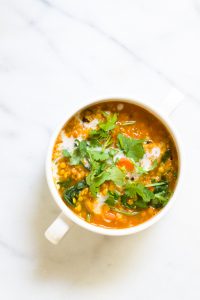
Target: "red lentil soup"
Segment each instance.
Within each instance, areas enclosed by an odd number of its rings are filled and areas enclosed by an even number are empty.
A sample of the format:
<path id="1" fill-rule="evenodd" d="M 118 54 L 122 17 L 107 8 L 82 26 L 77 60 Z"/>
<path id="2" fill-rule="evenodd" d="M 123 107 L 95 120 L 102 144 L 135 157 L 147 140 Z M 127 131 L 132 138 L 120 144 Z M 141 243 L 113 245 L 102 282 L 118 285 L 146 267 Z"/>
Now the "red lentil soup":
<path id="1" fill-rule="evenodd" d="M 86 221 L 95 225 L 108 228 L 127 228 L 143 223 L 158 213 L 168 202 L 175 188 L 178 172 L 178 158 L 176 148 L 172 137 L 166 127 L 156 117 L 146 110 L 136 105 L 124 102 L 111 101 L 91 106 L 78 113 L 69 120 L 62 129 L 57 138 L 52 155 L 52 166 L 54 181 L 57 189 L 64 202 L 73 212 Z"/>

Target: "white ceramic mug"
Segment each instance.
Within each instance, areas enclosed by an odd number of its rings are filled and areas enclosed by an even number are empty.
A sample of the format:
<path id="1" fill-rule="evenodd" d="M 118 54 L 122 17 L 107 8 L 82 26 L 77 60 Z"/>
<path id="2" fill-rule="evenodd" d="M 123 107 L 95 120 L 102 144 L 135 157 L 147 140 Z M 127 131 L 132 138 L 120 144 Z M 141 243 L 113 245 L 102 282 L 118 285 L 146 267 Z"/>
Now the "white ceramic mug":
<path id="1" fill-rule="evenodd" d="M 45 232 L 45 235 L 48 240 L 54 244 L 57 244 L 67 232 L 74 223 L 88 230 L 99 234 L 113 236 L 119 236 L 133 234 L 141 231 L 151 226 L 163 217 L 170 208 L 176 199 L 181 186 L 182 178 L 182 169 L 183 165 L 181 141 L 179 136 L 177 133 L 172 121 L 169 117 L 170 113 L 173 112 L 178 103 L 183 100 L 183 95 L 175 89 L 173 89 L 165 100 L 165 106 L 164 110 L 155 108 L 151 105 L 147 105 L 144 101 L 136 101 L 126 97 L 116 97 L 108 98 L 92 101 L 88 101 L 87 105 L 78 109 L 68 113 L 65 119 L 58 127 L 53 134 L 50 143 L 46 163 L 46 174 L 48 185 L 54 200 L 61 210 L 61 213 Z M 52 152 L 57 137 L 59 133 L 68 120 L 80 110 L 97 103 L 108 101 L 124 101 L 130 103 L 132 103 L 144 108 L 155 116 L 164 124 L 171 134 L 174 140 L 177 149 L 179 162 L 179 174 L 176 187 L 173 195 L 165 207 L 156 215 L 147 221 L 134 227 L 119 229 L 111 229 L 93 225 L 80 218 L 64 203 L 57 190 L 53 179 L 52 168 Z"/>

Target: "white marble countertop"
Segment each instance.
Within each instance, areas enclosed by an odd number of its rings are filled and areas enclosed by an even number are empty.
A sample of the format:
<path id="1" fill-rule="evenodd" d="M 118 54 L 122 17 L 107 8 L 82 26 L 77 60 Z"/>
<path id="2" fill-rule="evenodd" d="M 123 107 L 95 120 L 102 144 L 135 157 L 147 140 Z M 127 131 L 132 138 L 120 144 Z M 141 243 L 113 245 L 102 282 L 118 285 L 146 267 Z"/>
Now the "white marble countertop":
<path id="1" fill-rule="evenodd" d="M 0 298 L 4 300 L 19 299 L 56 300 L 96 299 L 179 300 L 200 299 L 200 216 L 199 177 L 200 125 L 200 0 L 139 1 L 127 0 L 68 1 L 64 0 L 0 0 L 0 176 L 1 180 L 0 199 Z M 186 101 L 182 102 L 174 112 L 172 117 L 182 136 L 187 156 L 186 184 L 182 188 L 182 194 L 168 215 L 161 221 L 150 229 L 135 236 L 115 238 L 97 236 L 75 226 L 58 246 L 51 245 L 44 237 L 44 231 L 59 213 L 49 194 L 44 175 L 44 162 L 50 135 L 55 126 L 63 117 L 66 111 L 82 98 L 81 106 L 88 97 L 103 95 L 129 95 L 136 99 L 145 98 L 148 103 L 160 104 L 168 92 L 174 86 L 186 96 Z"/>

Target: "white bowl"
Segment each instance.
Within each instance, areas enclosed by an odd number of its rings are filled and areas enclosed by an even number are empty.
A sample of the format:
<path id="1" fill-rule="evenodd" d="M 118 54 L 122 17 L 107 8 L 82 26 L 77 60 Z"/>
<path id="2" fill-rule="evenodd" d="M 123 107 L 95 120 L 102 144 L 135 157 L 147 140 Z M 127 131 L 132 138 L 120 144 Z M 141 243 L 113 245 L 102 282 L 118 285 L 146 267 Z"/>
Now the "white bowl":
<path id="1" fill-rule="evenodd" d="M 61 210 L 61 213 L 58 217 L 48 229 L 45 233 L 46 238 L 53 243 L 57 244 L 64 235 L 69 229 L 72 224 L 75 223 L 80 226 L 86 229 L 95 233 L 104 235 L 113 236 L 121 236 L 133 234 L 137 233 L 153 225 L 159 220 L 166 214 L 173 204 L 178 195 L 178 193 L 181 187 L 182 177 L 182 153 L 181 141 L 179 136 L 172 122 L 168 116 L 149 105 L 143 103 L 143 102 L 125 98 L 110 98 L 106 99 L 102 99 L 94 101 L 89 101 L 87 105 L 71 112 L 68 111 L 64 120 L 60 124 L 54 132 L 51 139 L 47 155 L 46 164 L 46 174 L 48 185 L 54 200 L 58 206 Z M 175 143 L 178 155 L 179 169 L 179 173 L 175 190 L 172 196 L 166 206 L 160 210 L 160 212 L 147 221 L 143 223 L 133 227 L 121 229 L 111 229 L 98 226 L 89 223 L 85 221 L 76 215 L 63 201 L 58 192 L 53 179 L 52 170 L 52 153 L 55 142 L 58 135 L 63 127 L 70 118 L 78 112 L 92 105 L 104 102 L 108 102 L 110 101 L 115 101 L 131 103 L 139 106 L 145 109 L 151 113 L 159 119 L 163 123 L 170 133 Z"/>

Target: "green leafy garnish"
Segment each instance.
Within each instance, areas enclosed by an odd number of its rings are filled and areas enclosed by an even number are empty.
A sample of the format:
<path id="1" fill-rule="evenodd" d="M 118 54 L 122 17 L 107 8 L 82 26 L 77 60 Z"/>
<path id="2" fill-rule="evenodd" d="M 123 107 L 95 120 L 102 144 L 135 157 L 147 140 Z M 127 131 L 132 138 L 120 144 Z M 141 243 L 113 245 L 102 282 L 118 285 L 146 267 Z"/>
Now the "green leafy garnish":
<path id="1" fill-rule="evenodd" d="M 171 154 L 171 149 L 167 149 L 163 155 L 161 159 L 162 162 L 164 163 L 171 157 L 172 153 Z"/>
<path id="2" fill-rule="evenodd" d="M 129 216 L 133 216 L 138 214 L 138 212 L 134 211 L 128 211 L 116 208 L 117 207 L 111 207 L 112 210 L 119 213 Z"/>
<path id="3" fill-rule="evenodd" d="M 70 164 L 73 165 L 77 165 L 81 163 L 81 162 L 85 157 L 87 153 L 87 142 L 84 140 L 81 141 L 77 140 L 75 142 L 75 148 L 71 156 L 70 160 Z"/>
<path id="4" fill-rule="evenodd" d="M 71 155 L 67 149 L 63 149 L 62 151 L 62 155 L 65 157 L 67 157 L 67 158 L 71 156 Z"/>
<path id="5" fill-rule="evenodd" d="M 87 187 L 86 181 L 84 180 L 82 181 L 80 181 L 76 184 L 65 190 L 63 194 L 64 198 L 64 199 L 69 205 L 74 206 L 76 205 L 73 203 L 73 199 L 77 197 L 80 191 Z"/>
<path id="6" fill-rule="evenodd" d="M 122 205 L 129 208 L 133 208 L 135 207 L 143 209 L 149 207 L 147 206 L 152 206 L 156 208 L 160 208 L 164 206 L 165 206 L 169 199 L 168 183 L 164 182 L 160 183 L 153 183 L 146 186 L 140 183 L 128 183 L 126 186 L 125 190 L 125 194 L 121 197 L 121 201 Z M 131 205 L 127 203 L 128 198 L 133 200 L 133 204 Z M 154 187 L 154 192 L 150 191 L 147 187 Z"/>
<path id="7" fill-rule="evenodd" d="M 117 115 L 116 113 L 112 114 L 110 114 L 104 113 L 104 115 L 106 118 L 106 122 L 100 123 L 99 126 L 102 130 L 107 132 L 114 129 L 115 128 L 115 124 L 117 120 Z"/>
<path id="8" fill-rule="evenodd" d="M 162 185 L 166 185 L 167 183 L 167 181 L 160 181 L 162 182 L 157 182 L 145 185 L 145 187 L 153 187 Z"/>
<path id="9" fill-rule="evenodd" d="M 99 187 L 106 181 L 112 180 L 116 185 L 122 186 L 124 183 L 125 175 L 120 169 L 115 166 L 112 166 L 103 171 L 99 174 L 98 171 L 97 167 L 99 167 L 99 164 L 95 164 L 93 167 L 92 172 L 87 176 L 86 181 L 89 186 L 92 193 L 95 196 L 98 191 Z"/>
<path id="10" fill-rule="evenodd" d="M 117 185 L 122 186 L 125 182 L 125 176 L 124 172 L 115 166 L 111 167 L 108 171 L 109 175 L 109 179 L 106 180 L 110 180 L 112 181 Z"/>
<path id="11" fill-rule="evenodd" d="M 126 136 L 122 134 L 118 134 L 118 140 L 120 148 L 123 150 L 127 157 L 131 158 L 135 161 L 137 162 L 138 161 L 142 158 L 145 152 L 144 151 L 143 144 L 144 140 L 137 140 Z"/>
<path id="12" fill-rule="evenodd" d="M 136 121 L 130 121 L 132 120 L 128 121 L 124 121 L 120 122 L 118 120 L 117 125 L 124 126 L 132 125 L 136 123 Z"/>
<path id="13" fill-rule="evenodd" d="M 89 152 L 93 160 L 98 161 L 104 161 L 108 159 L 109 158 L 109 154 L 105 152 L 99 151 L 94 148 L 89 148 L 87 151 Z"/>
<path id="14" fill-rule="evenodd" d="M 61 185 L 60 186 L 60 187 L 67 188 L 71 183 L 72 179 L 70 178 L 69 178 L 66 180 L 57 182 L 57 184 Z"/>
<path id="15" fill-rule="evenodd" d="M 104 142 L 104 149 L 109 146 L 112 142 L 112 138 L 109 133 L 110 133 L 110 131 L 114 129 L 116 125 L 115 126 L 117 119 L 117 114 L 111 114 L 103 113 L 106 118 L 106 121 L 104 122 L 99 123 L 99 129 L 97 130 L 91 130 L 90 133 L 90 140 L 93 145 L 98 144 L 96 143 Z"/>
<path id="16" fill-rule="evenodd" d="M 107 204 L 110 206 L 115 206 L 118 202 L 120 196 L 117 192 L 113 192 L 109 191 L 108 194 L 109 195 L 105 202 Z"/>
<path id="17" fill-rule="evenodd" d="M 152 192 L 142 184 L 140 183 L 128 183 L 126 186 L 125 190 L 125 194 L 129 197 L 134 199 L 137 197 L 135 196 L 140 196 L 143 200 L 145 202 L 150 202 L 150 200 L 154 198 L 154 196 L 153 192 Z"/>

